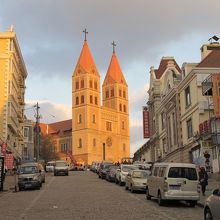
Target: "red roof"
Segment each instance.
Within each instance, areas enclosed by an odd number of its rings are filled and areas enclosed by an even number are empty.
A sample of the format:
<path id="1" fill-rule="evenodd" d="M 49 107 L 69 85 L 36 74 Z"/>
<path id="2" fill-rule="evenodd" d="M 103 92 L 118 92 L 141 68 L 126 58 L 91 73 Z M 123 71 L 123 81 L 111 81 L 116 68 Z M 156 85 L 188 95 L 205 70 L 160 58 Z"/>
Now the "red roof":
<path id="1" fill-rule="evenodd" d="M 206 56 L 197 66 L 197 67 L 206 68 L 204 67 L 213 68 L 220 68 L 220 50 L 214 50 Z"/>
<path id="2" fill-rule="evenodd" d="M 168 64 L 168 62 L 173 61 L 176 69 L 180 72 L 181 72 L 181 70 L 177 63 L 176 63 L 175 59 L 171 58 L 170 59 L 166 59 L 162 58 L 158 69 L 156 71 L 155 69 L 155 74 L 157 79 L 160 79 L 163 74 L 167 68 Z"/>
<path id="3" fill-rule="evenodd" d="M 119 63 L 117 57 L 115 53 L 113 53 L 108 69 L 103 85 L 117 83 L 119 83 L 127 85 L 126 81 L 124 77 Z"/>

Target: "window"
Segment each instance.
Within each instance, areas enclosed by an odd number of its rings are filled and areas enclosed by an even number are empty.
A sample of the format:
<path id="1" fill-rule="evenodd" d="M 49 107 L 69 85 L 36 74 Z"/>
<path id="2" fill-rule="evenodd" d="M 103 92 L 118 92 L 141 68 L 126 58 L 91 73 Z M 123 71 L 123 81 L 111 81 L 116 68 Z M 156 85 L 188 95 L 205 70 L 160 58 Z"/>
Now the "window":
<path id="1" fill-rule="evenodd" d="M 167 138 L 163 138 L 162 140 L 163 152 L 165 155 L 167 152 L 166 139 Z"/>
<path id="2" fill-rule="evenodd" d="M 127 92 L 123 91 L 123 98 L 126 98 L 126 93 Z"/>
<path id="3" fill-rule="evenodd" d="M 85 103 L 84 102 L 84 96 L 81 96 L 81 104 Z"/>
<path id="4" fill-rule="evenodd" d="M 83 123 L 82 122 L 82 116 L 83 115 L 79 114 L 78 121 L 79 124 Z"/>
<path id="5" fill-rule="evenodd" d="M 99 98 L 95 97 L 95 104 L 98 105 L 98 99 Z"/>
<path id="6" fill-rule="evenodd" d="M 81 80 L 81 88 L 84 88 L 84 80 Z"/>
<path id="7" fill-rule="evenodd" d="M 96 139 L 94 137 L 93 142 L 93 147 L 97 146 L 96 145 Z"/>
<path id="8" fill-rule="evenodd" d="M 125 123 L 126 122 L 122 121 L 122 128 L 124 131 L 125 127 Z"/>
<path id="9" fill-rule="evenodd" d="M 122 96 L 122 92 L 120 88 L 119 90 L 119 96 L 121 97 Z"/>
<path id="10" fill-rule="evenodd" d="M 92 105 L 93 102 L 93 98 L 91 94 L 90 96 L 90 102 Z"/>
<path id="11" fill-rule="evenodd" d="M 171 123 L 171 119 L 172 118 L 168 117 L 168 142 L 169 140 L 168 144 L 170 144 L 168 146 L 172 147 L 172 136 Z"/>
<path id="12" fill-rule="evenodd" d="M 197 173 L 195 168 L 181 167 L 172 167 L 169 169 L 168 178 L 185 178 L 189 180 L 197 180 Z"/>
<path id="13" fill-rule="evenodd" d="M 185 90 L 185 99 L 186 107 L 188 107 L 191 103 L 190 89 L 189 85 Z"/>
<path id="14" fill-rule="evenodd" d="M 166 167 L 160 167 L 159 171 L 159 175 L 157 176 L 161 177 L 164 177 L 166 169 Z"/>
<path id="15" fill-rule="evenodd" d="M 24 127 L 24 136 L 26 139 L 29 135 L 29 128 L 28 127 Z"/>
<path id="16" fill-rule="evenodd" d="M 61 146 L 61 152 L 67 152 L 68 150 L 68 148 L 67 143 L 62 143 Z"/>
<path id="17" fill-rule="evenodd" d="M 108 131 L 112 131 L 112 123 L 107 121 L 106 124 L 106 130 Z"/>
<path id="18" fill-rule="evenodd" d="M 173 131 L 174 145 L 178 144 L 177 143 L 177 132 L 176 119 L 174 111 L 172 114 L 173 126 Z"/>
<path id="19" fill-rule="evenodd" d="M 92 116 L 92 122 L 95 123 L 96 123 L 96 117 L 94 113 Z"/>
<path id="20" fill-rule="evenodd" d="M 124 112 L 126 112 L 126 105 L 124 105 Z"/>
<path id="21" fill-rule="evenodd" d="M 79 103 L 79 97 L 76 97 L 76 105 L 80 104 Z"/>
<path id="22" fill-rule="evenodd" d="M 77 80 L 76 85 L 76 90 L 80 89 L 79 88 L 79 82 Z"/>
<path id="23" fill-rule="evenodd" d="M 94 83 L 94 87 L 97 91 L 97 81 L 95 81 Z"/>
<path id="24" fill-rule="evenodd" d="M 79 148 L 82 148 L 82 139 L 80 137 L 79 142 Z"/>
<path id="25" fill-rule="evenodd" d="M 153 176 L 157 176 L 159 167 L 155 167 L 153 171 Z"/>
<path id="26" fill-rule="evenodd" d="M 119 110 L 122 111 L 122 104 L 119 104 Z"/>
<path id="27" fill-rule="evenodd" d="M 163 111 L 161 114 L 161 121 L 162 131 L 165 127 L 165 113 Z"/>
<path id="28" fill-rule="evenodd" d="M 114 95 L 114 89 L 111 89 L 111 97 L 115 96 Z"/>
<path id="29" fill-rule="evenodd" d="M 92 88 L 93 88 L 93 83 L 91 79 L 89 82 L 89 87 Z"/>
<path id="30" fill-rule="evenodd" d="M 106 91 L 106 98 L 109 98 L 109 91 Z"/>
<path id="31" fill-rule="evenodd" d="M 188 139 L 192 137 L 193 135 L 192 121 L 192 119 L 188 119 L 190 120 L 187 120 L 186 124 L 187 122 L 187 131 Z"/>

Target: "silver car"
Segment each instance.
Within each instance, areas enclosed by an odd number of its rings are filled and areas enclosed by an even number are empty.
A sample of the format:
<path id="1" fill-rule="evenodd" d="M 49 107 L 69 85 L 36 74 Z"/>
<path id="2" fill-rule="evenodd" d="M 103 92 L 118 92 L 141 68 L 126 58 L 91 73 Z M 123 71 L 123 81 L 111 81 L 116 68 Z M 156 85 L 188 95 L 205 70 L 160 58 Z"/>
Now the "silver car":
<path id="1" fill-rule="evenodd" d="M 60 174 L 63 174 L 67 176 L 69 175 L 69 171 L 68 173 L 69 168 L 66 162 L 61 160 L 59 160 L 55 162 L 54 171 L 54 176 L 56 176 Z"/>
<path id="2" fill-rule="evenodd" d="M 212 194 L 206 199 L 204 209 L 204 219 L 207 220 L 216 220 L 220 219 L 220 186 L 219 188 L 214 190 Z"/>
<path id="3" fill-rule="evenodd" d="M 128 190 L 128 188 L 131 192 L 140 191 L 146 191 L 146 186 L 147 178 L 150 174 L 150 171 L 146 170 L 131 170 L 127 175 L 125 179 L 125 189 Z"/>

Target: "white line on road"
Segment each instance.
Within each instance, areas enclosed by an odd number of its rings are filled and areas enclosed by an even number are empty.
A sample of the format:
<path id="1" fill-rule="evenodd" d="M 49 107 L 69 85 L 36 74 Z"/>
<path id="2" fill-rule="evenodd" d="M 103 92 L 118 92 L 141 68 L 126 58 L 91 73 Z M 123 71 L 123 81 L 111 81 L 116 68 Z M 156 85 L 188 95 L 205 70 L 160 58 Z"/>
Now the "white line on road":
<path id="1" fill-rule="evenodd" d="M 42 195 L 45 191 L 46 189 L 46 187 L 43 187 L 45 188 L 40 191 L 40 192 L 31 202 L 26 208 L 22 214 L 21 212 L 21 216 L 20 214 L 19 219 L 23 219 L 21 220 L 25 219 L 25 214 L 32 208 Z M 50 180 L 47 185 L 47 187 L 50 186 L 50 185 L 53 181 L 55 177 L 53 176 Z"/>

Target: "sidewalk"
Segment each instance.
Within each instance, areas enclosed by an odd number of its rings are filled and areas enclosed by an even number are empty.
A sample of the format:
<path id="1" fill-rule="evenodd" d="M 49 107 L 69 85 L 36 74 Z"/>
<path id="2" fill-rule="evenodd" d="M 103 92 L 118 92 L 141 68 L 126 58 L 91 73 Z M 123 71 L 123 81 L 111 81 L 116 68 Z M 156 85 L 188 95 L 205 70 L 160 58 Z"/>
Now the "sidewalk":
<path id="1" fill-rule="evenodd" d="M 220 174 L 210 174 L 208 182 L 208 187 L 207 185 L 205 196 L 201 195 L 203 194 L 201 192 L 200 201 L 198 201 L 198 206 L 203 207 L 204 207 L 205 201 L 212 193 L 213 190 L 220 187 Z"/>
<path id="2" fill-rule="evenodd" d="M 14 175 L 7 175 L 6 174 L 4 183 L 3 187 L 3 191 L 0 191 L 0 197 L 2 194 L 6 194 L 5 193 L 14 191 L 15 187 L 15 181 L 14 177 L 15 179 Z"/>

